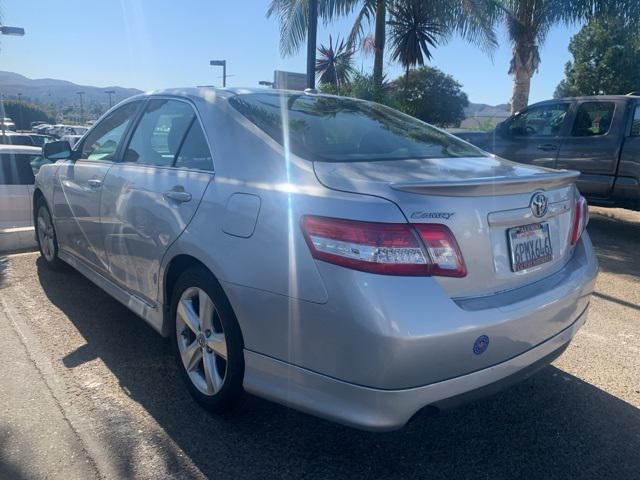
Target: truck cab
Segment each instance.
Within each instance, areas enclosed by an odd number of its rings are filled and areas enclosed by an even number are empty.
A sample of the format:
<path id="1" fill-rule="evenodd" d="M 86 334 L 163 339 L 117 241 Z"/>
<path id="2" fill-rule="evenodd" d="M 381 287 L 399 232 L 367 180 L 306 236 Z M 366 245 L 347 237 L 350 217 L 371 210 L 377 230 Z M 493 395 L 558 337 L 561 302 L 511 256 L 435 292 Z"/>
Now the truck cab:
<path id="1" fill-rule="evenodd" d="M 485 136 L 473 136 L 462 133 L 459 136 L 498 156 L 518 162 L 554 168 L 578 170 L 581 174 L 577 183 L 582 194 L 586 196 L 591 204 L 640 210 L 640 96 L 628 95 L 582 97 L 551 100 L 534 104 L 510 117 Z"/>

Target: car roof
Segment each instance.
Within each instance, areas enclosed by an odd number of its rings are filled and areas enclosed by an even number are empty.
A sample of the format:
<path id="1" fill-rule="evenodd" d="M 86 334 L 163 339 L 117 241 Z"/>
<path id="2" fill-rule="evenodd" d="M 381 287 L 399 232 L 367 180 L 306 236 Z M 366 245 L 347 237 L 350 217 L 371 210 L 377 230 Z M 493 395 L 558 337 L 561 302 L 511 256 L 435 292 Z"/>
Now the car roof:
<path id="1" fill-rule="evenodd" d="M 0 144 L 0 154 L 42 154 L 42 148 L 33 146 L 11 145 L 4 145 Z"/>
<path id="2" fill-rule="evenodd" d="M 217 97 L 227 99 L 239 95 L 256 93 L 267 94 L 291 94 L 300 95 L 306 93 L 298 90 L 292 90 L 252 87 L 248 88 L 238 87 L 227 88 L 205 87 L 185 87 L 183 88 L 175 88 L 156 90 L 143 93 L 128 99 L 138 99 L 153 96 L 172 96 L 198 98 L 207 101 L 211 101 Z M 317 95 L 324 95 L 320 93 Z"/>
<path id="3" fill-rule="evenodd" d="M 537 105 L 549 103 L 553 103 L 561 101 L 582 101 L 586 100 L 597 101 L 603 101 L 630 100 L 640 98 L 639 96 L 633 95 L 591 95 L 593 96 L 588 96 L 566 97 L 546 100 L 532 104 L 530 105 Z"/>

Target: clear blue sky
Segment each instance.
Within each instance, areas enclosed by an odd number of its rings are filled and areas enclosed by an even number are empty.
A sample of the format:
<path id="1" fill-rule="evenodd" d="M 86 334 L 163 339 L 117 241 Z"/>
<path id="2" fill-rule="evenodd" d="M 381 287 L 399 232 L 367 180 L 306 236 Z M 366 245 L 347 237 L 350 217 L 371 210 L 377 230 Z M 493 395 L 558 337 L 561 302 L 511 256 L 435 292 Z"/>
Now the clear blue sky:
<path id="1" fill-rule="evenodd" d="M 92 0 L 67 0 L 56 2 L 44 0 L 2 0 L 2 18 L 6 25 L 20 26 L 26 29 L 26 37 L 1 37 L 0 70 L 14 71 L 32 78 L 58 78 L 86 85 L 135 87 L 144 90 L 175 86 L 221 84 L 221 69 L 208 66 L 209 59 L 228 59 L 228 86 L 257 86 L 258 80 L 272 80 L 274 69 L 304 72 L 305 64 L 304 51 L 294 57 L 282 58 L 279 52 L 278 21 L 264 17 L 269 0 Z M 501 44 L 492 59 L 478 49 L 458 39 L 436 49 L 431 64 L 452 75 L 462 84 L 471 101 L 493 104 L 507 102 L 511 92 L 511 78 L 506 74 L 511 50 L 502 31 L 500 37 Z M 570 58 L 567 48 L 570 37 L 579 29 L 575 27 L 558 27 L 551 32 L 541 53 L 542 65 L 532 84 L 531 102 L 551 97 L 556 85 L 562 79 L 564 63 Z M 319 28 L 318 43 L 327 43 L 329 34 L 346 36 L 352 19 L 344 19 Z M 372 58 L 357 59 L 356 65 L 370 71 Z M 387 75 L 392 78 L 401 72 L 397 66 L 388 62 Z"/>

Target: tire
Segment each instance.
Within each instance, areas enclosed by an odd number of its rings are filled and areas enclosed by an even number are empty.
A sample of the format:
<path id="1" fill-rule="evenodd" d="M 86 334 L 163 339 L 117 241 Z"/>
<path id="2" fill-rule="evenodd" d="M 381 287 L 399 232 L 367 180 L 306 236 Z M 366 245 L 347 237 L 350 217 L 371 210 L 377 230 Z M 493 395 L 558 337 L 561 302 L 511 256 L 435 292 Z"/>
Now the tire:
<path id="1" fill-rule="evenodd" d="M 189 391 L 198 403 L 208 410 L 218 414 L 227 411 L 236 406 L 244 391 L 242 386 L 244 375 L 243 339 L 237 320 L 228 300 L 221 287 L 213 275 L 203 268 L 192 268 L 181 274 L 176 283 L 172 296 L 170 313 L 172 344 L 179 372 Z M 201 305 L 205 305 L 203 312 Z"/>
<path id="2" fill-rule="evenodd" d="M 57 237 L 51 214 L 44 200 L 40 199 L 36 203 L 35 234 L 41 257 L 47 267 L 53 270 L 59 270 L 63 268 L 64 264 L 58 255 L 58 246 Z"/>

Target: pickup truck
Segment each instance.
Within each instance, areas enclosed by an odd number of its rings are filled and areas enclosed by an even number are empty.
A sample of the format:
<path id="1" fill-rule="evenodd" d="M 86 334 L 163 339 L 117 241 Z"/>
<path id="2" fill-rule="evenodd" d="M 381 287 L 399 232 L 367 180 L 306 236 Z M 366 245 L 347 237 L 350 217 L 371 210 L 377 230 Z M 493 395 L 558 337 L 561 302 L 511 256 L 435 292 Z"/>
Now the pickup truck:
<path id="1" fill-rule="evenodd" d="M 457 132 L 457 136 L 497 156 L 518 162 L 554 168 L 578 170 L 581 174 L 577 183 L 582 194 L 594 205 L 640 210 L 640 96 L 630 95 L 567 98 L 545 101 L 531 105 L 500 123 L 490 132 Z"/>

